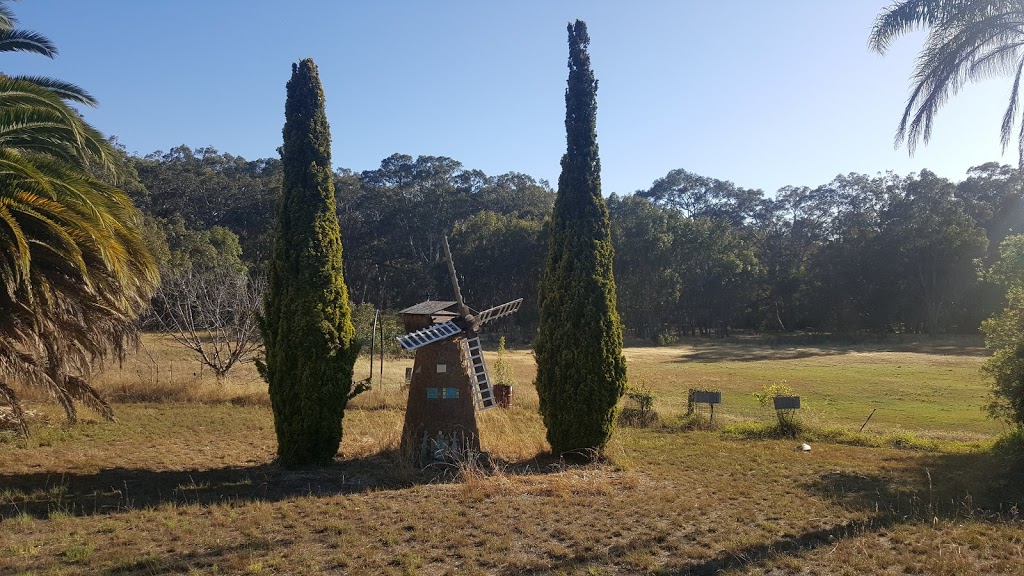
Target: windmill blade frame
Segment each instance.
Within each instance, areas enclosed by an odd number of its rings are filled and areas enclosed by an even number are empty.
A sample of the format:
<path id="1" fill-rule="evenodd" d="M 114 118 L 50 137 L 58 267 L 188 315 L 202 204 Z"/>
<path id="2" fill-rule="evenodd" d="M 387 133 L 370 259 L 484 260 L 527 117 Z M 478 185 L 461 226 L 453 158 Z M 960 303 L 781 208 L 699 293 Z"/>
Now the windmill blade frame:
<path id="1" fill-rule="evenodd" d="M 448 321 L 443 323 L 433 325 L 426 328 L 405 334 L 396 338 L 403 348 L 408 351 L 412 351 L 423 346 L 442 340 L 463 332 L 462 328 L 452 321 Z"/>
<path id="2" fill-rule="evenodd" d="M 475 319 L 477 325 L 482 325 L 493 320 L 513 314 L 518 310 L 523 301 L 523 297 L 491 308 L 478 313 Z"/>

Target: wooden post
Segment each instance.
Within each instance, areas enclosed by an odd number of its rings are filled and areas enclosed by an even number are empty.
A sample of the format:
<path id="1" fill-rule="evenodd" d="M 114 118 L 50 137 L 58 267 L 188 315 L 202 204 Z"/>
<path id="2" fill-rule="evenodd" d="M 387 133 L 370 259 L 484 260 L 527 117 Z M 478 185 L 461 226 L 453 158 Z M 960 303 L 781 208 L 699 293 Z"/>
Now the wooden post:
<path id="1" fill-rule="evenodd" d="M 374 371 L 374 366 L 375 348 L 374 348 L 377 330 L 377 325 L 379 312 L 375 308 L 375 314 L 371 331 L 371 344 L 370 359 L 369 376 L 368 380 L 372 387 L 372 379 Z M 383 339 L 380 345 L 383 346 Z"/>
<path id="2" fill-rule="evenodd" d="M 379 325 L 380 333 L 380 368 L 379 366 L 380 374 L 380 379 L 381 387 L 383 388 L 384 355 L 384 324 L 382 317 Z M 380 314 L 380 310 L 377 310 L 376 314 L 379 315 Z"/>
<path id="3" fill-rule="evenodd" d="M 859 431 L 861 433 L 875 412 L 877 408 L 873 408 L 872 411 L 867 418 L 860 428 Z"/>

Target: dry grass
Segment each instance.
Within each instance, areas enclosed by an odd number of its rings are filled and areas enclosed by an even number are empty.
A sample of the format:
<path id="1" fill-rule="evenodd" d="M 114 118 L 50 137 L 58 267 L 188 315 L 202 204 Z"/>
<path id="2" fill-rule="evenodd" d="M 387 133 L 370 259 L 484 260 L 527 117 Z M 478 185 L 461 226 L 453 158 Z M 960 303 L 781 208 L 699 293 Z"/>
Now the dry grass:
<path id="1" fill-rule="evenodd" d="M 248 366 L 222 383 L 193 372 L 168 343 L 147 336 L 146 351 L 103 377 L 103 390 L 119 399 L 116 424 L 89 419 L 72 429 L 45 420 L 52 407 L 29 403 L 40 416 L 28 441 L 0 431 L 0 573 L 73 574 L 463 574 L 579 573 L 594 574 L 1021 574 L 1024 563 L 1024 530 L 1017 506 L 1024 504 L 1023 468 L 977 446 L 936 441 L 932 451 L 835 444 L 825 437 L 808 453 L 797 451 L 794 440 L 753 440 L 717 431 L 680 432 L 671 427 L 618 430 L 606 463 L 572 467 L 548 457 L 532 379 L 532 358 L 524 351 L 510 353 L 518 378 L 515 409 L 481 414 L 484 447 L 496 457 L 495 468 L 414 470 L 396 452 L 403 415 L 402 362 L 388 363 L 384 385 L 358 398 L 346 413 L 342 457 L 330 468 L 304 472 L 286 472 L 274 466 L 274 427 L 262 384 Z M 865 385 L 814 389 L 809 373 L 829 382 L 865 382 L 878 363 L 894 362 L 890 369 L 931 378 L 950 366 L 961 381 L 941 380 L 960 396 L 984 385 L 965 376 L 978 357 L 866 349 L 781 359 L 744 357 L 763 353 L 741 345 L 714 361 L 679 361 L 705 348 L 690 346 L 628 350 L 631 374 L 646 377 L 663 415 L 676 416 L 688 382 L 698 378 L 729 391 L 723 411 L 735 420 L 745 417 L 739 397 L 760 387 L 760 382 L 788 370 L 790 382 L 816 404 L 825 397 L 852 402 Z M 955 436 L 963 415 L 921 429 Z M 983 414 L 971 409 L 971 438 L 985 438 Z M 907 377 L 899 385 L 909 396 L 921 382 Z M 830 374 L 820 359 L 838 363 Z"/>

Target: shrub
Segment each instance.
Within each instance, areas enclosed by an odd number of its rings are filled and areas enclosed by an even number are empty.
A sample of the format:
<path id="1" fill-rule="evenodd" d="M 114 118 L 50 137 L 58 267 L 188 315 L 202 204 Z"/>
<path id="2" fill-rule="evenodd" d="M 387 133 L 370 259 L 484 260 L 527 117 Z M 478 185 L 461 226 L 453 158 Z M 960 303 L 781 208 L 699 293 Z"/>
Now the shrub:
<path id="1" fill-rule="evenodd" d="M 656 340 L 658 346 L 670 346 L 675 345 L 679 343 L 679 339 L 678 335 L 673 332 L 662 332 L 657 335 Z"/>
<path id="2" fill-rule="evenodd" d="M 622 424 L 637 427 L 648 427 L 654 425 L 658 420 L 658 413 L 653 409 L 654 401 L 654 395 L 642 380 L 640 385 L 636 387 L 627 387 L 626 396 L 633 405 L 625 407 L 620 414 L 619 420 Z"/>
<path id="3" fill-rule="evenodd" d="M 779 397 L 792 396 L 796 394 L 784 379 L 780 382 L 764 385 L 760 391 L 756 391 L 752 393 L 753 397 L 758 400 L 759 404 L 765 408 L 772 408 L 773 404 L 774 398 Z"/>
<path id="4" fill-rule="evenodd" d="M 515 382 L 515 377 L 511 365 L 506 357 L 507 350 L 504 335 L 499 340 L 497 351 L 497 355 L 495 363 L 495 384 L 502 385 L 514 386 Z"/>
<path id="5" fill-rule="evenodd" d="M 796 438 L 803 432 L 804 426 L 797 417 L 795 410 L 775 410 L 777 421 L 774 432 L 779 436 Z M 795 393 L 785 380 L 779 382 L 766 385 L 758 392 L 752 394 L 763 408 L 774 408 L 774 399 L 777 397 L 794 396 Z"/>
<path id="6" fill-rule="evenodd" d="M 676 422 L 672 424 L 672 428 L 682 431 L 711 431 L 719 429 L 718 422 L 710 420 L 708 416 L 702 413 L 694 411 L 687 414 L 679 418 Z"/>

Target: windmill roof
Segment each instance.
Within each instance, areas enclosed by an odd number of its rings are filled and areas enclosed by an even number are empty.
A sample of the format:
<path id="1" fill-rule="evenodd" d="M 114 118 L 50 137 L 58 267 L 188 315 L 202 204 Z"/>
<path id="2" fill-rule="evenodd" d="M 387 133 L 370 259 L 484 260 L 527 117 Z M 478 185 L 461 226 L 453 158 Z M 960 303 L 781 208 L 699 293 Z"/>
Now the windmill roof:
<path id="1" fill-rule="evenodd" d="M 428 300 L 400 311 L 399 314 L 422 315 L 433 315 L 439 312 L 444 311 L 450 312 L 453 316 L 458 314 L 452 310 L 445 310 L 456 305 L 456 301 L 438 301 Z"/>

